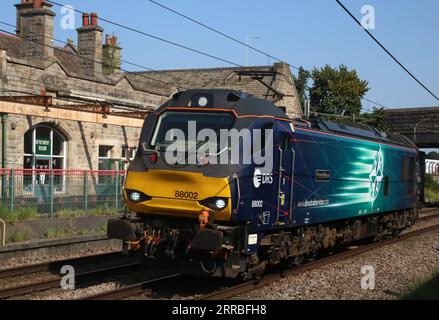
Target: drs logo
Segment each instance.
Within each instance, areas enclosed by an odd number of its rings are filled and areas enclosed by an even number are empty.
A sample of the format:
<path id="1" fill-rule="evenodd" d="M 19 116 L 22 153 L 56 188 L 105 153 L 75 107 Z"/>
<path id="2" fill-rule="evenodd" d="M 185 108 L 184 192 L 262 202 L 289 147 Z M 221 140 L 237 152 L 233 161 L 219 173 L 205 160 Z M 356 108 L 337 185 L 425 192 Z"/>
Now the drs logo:
<path id="1" fill-rule="evenodd" d="M 262 184 L 272 184 L 273 182 L 273 177 L 271 172 L 267 173 L 263 173 L 259 168 L 256 168 L 254 172 L 253 183 L 255 188 L 259 188 L 261 185 Z"/>

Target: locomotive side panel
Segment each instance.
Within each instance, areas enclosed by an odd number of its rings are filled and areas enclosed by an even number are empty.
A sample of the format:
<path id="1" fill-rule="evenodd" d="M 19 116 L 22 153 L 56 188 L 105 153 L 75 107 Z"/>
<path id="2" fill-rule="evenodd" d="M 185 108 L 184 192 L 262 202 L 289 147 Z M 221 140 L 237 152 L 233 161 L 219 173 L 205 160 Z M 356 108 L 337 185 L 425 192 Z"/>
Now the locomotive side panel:
<path id="1" fill-rule="evenodd" d="M 412 149 L 385 144 L 381 144 L 377 142 L 308 130 L 298 129 L 295 134 L 294 141 L 296 152 L 295 183 L 293 209 L 296 225 L 306 225 L 379 213 L 388 212 L 411 208 L 415 207 L 415 171 L 416 151 Z"/>

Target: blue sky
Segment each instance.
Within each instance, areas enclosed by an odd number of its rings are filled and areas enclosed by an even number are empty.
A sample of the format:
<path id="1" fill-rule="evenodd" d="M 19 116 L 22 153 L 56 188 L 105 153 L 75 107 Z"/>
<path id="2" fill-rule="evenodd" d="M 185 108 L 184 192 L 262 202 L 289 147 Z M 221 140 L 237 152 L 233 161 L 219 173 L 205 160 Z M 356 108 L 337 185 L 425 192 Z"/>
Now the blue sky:
<path id="1" fill-rule="evenodd" d="M 195 0 L 158 0 L 162 3 L 244 41 L 247 34 L 260 35 L 261 39 L 251 39 L 252 45 L 294 65 L 308 68 L 319 67 L 328 64 L 335 65 L 344 64 L 357 70 L 361 78 L 369 81 L 371 89 L 366 96 L 389 107 L 406 107 L 439 105 L 437 101 L 427 93 L 384 53 L 341 9 L 334 0 L 289 1 L 285 0 L 264 1 L 260 0 L 225 0 L 217 1 Z M 439 0 L 344 0 L 345 5 L 360 19 L 362 5 L 374 5 L 376 16 L 376 29 L 371 32 L 435 93 L 439 95 Z M 77 9 L 88 12 L 97 11 L 100 16 L 216 55 L 240 64 L 245 64 L 245 48 L 185 20 L 152 4 L 147 0 L 93 0 L 58 0 L 57 2 L 73 5 Z M 117 35 L 123 48 L 123 59 L 155 69 L 218 67 L 229 65 L 157 41 L 102 22 L 106 32 Z M 15 24 L 15 9 L 12 5 L 19 0 L 2 0 L 0 6 L 0 20 Z M 60 23 L 61 15 L 59 6 L 52 9 L 57 13 L 55 32 L 56 38 L 64 40 L 71 36 L 76 42 L 76 30 L 62 30 Z M 249 65 L 266 65 L 268 61 L 266 56 L 249 51 Z M 76 15 L 76 26 L 82 22 Z M 372 106 L 365 102 L 366 107 Z M 133 70 L 128 65 L 126 69 Z"/>

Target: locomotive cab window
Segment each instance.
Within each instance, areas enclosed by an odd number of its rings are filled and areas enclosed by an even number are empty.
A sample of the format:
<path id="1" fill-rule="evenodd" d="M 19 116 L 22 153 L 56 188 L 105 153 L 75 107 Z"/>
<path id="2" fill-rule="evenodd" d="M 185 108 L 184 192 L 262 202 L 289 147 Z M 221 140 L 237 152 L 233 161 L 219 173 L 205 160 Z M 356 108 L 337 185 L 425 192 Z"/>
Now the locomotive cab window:
<path id="1" fill-rule="evenodd" d="M 260 152 L 265 150 L 267 134 L 269 134 L 270 131 L 268 130 L 273 130 L 273 123 L 271 122 L 263 125 L 261 129 L 260 142 L 260 149 L 254 148 L 253 149 L 253 154 Z M 259 129 L 258 127 L 257 129 Z"/>
<path id="2" fill-rule="evenodd" d="M 187 143 L 189 141 L 198 141 L 199 133 L 204 129 L 208 129 L 213 130 L 219 140 L 221 130 L 225 129 L 229 130 L 233 126 L 234 118 L 232 114 L 224 112 L 225 113 L 211 112 L 189 112 L 167 111 L 159 117 L 151 142 L 151 147 L 155 147 L 172 144 L 176 139 L 176 137 L 180 137 L 184 139 L 183 143 Z M 217 145 L 219 146 L 219 141 L 217 141 Z"/>

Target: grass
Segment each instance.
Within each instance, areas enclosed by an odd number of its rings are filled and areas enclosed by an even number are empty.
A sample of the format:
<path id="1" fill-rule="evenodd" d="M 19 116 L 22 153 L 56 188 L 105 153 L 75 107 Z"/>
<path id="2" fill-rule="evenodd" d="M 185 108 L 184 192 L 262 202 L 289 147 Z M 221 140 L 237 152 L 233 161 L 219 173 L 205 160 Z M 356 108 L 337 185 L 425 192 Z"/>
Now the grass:
<path id="1" fill-rule="evenodd" d="M 2 206 L 1 208 L 0 206 L 0 218 L 5 221 L 11 223 L 15 223 L 21 221 L 30 220 L 34 220 L 38 218 L 38 214 L 36 209 L 32 207 L 21 207 L 13 211 L 10 211 L 10 209 L 6 207 Z"/>
<path id="2" fill-rule="evenodd" d="M 87 211 L 76 209 L 63 209 L 57 212 L 53 215 L 57 218 L 73 218 L 87 216 L 91 216 L 95 217 L 102 216 L 113 216 L 118 214 L 117 210 L 113 208 L 100 207 L 96 207 Z"/>
<path id="3" fill-rule="evenodd" d="M 12 211 L 7 207 L 0 205 L 0 219 L 1 219 L 9 223 L 17 223 L 15 222 L 34 220 L 48 217 L 48 214 L 39 214 L 36 208 L 30 207 L 20 207 Z M 118 214 L 117 210 L 113 208 L 100 207 L 96 207 L 87 211 L 81 210 L 67 209 L 63 209 L 59 211 L 54 213 L 53 217 L 58 218 L 66 218 L 89 217 L 110 216 L 114 216 Z"/>
<path id="4" fill-rule="evenodd" d="M 26 229 L 19 229 L 21 230 L 16 230 L 13 234 L 8 237 L 7 242 L 8 243 L 12 243 L 21 242 L 25 241 L 29 239 L 29 231 Z"/>
<path id="5" fill-rule="evenodd" d="M 44 237 L 48 239 L 52 239 L 61 237 L 65 235 L 65 229 L 63 228 L 55 228 L 49 227 L 46 230 L 46 234 L 45 232 Z"/>
<path id="6" fill-rule="evenodd" d="M 417 283 L 409 289 L 407 293 L 403 294 L 400 298 L 402 300 L 439 300 L 439 271 L 437 271 L 426 281 L 422 281 Z"/>
<path id="7" fill-rule="evenodd" d="M 435 192 L 428 189 L 425 190 L 425 194 L 426 202 L 429 203 L 434 203 L 439 202 L 439 193 L 435 193 Z"/>
<path id="8" fill-rule="evenodd" d="M 70 222 L 68 227 L 63 226 L 58 228 L 48 227 L 45 232 L 43 236 L 47 239 L 50 239 L 61 238 L 79 236 L 83 235 L 100 234 L 105 234 L 106 230 L 106 224 L 103 224 L 92 229 L 86 229 L 74 230 L 73 219 L 71 224 Z"/>
<path id="9" fill-rule="evenodd" d="M 426 202 L 439 202 L 439 184 L 438 182 L 434 180 L 433 176 L 429 175 L 425 175 L 425 194 Z"/>
<path id="10" fill-rule="evenodd" d="M 30 220 L 34 220 L 38 218 L 38 214 L 36 209 L 31 207 L 20 207 L 16 212 L 18 221 Z"/>

